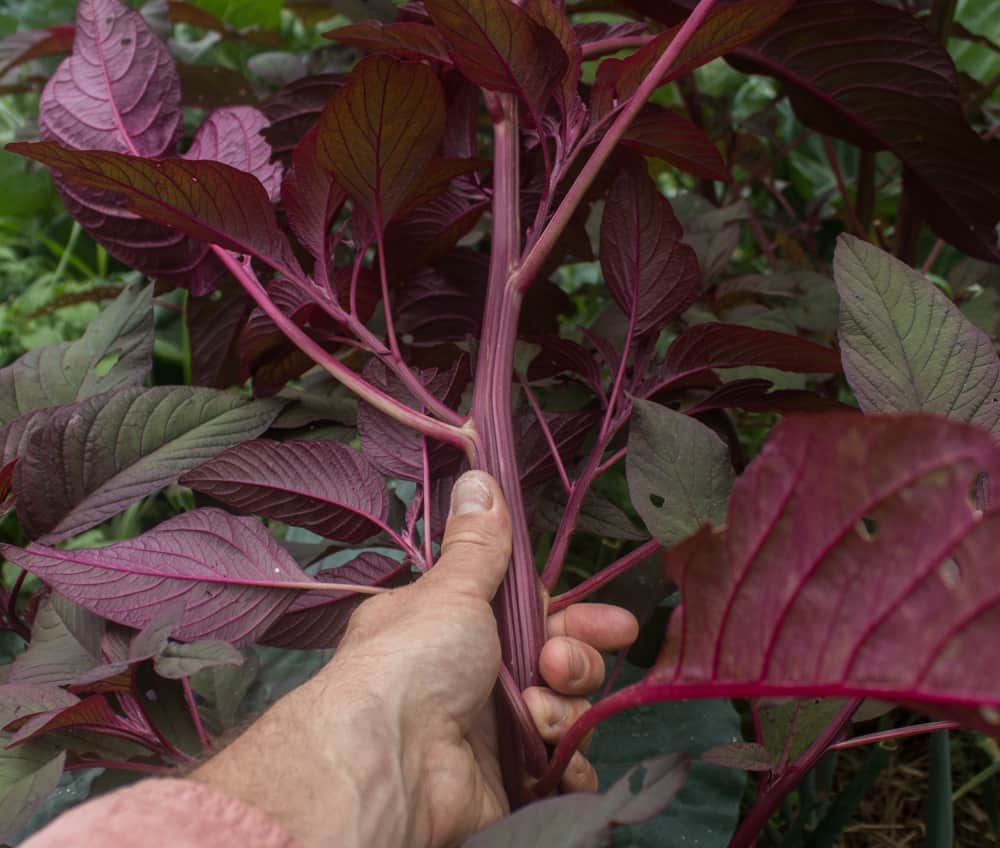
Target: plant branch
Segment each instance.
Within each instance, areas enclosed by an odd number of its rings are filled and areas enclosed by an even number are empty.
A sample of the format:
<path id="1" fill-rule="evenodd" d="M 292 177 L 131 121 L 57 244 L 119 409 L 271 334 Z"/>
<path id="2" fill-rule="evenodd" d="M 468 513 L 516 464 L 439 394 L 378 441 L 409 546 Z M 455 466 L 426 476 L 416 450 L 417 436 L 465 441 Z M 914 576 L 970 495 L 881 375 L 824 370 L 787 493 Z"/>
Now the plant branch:
<path id="1" fill-rule="evenodd" d="M 582 45 L 583 59 L 586 61 L 624 50 L 641 48 L 655 37 L 655 35 L 634 35 L 598 40 Z"/>
<path id="2" fill-rule="evenodd" d="M 212 744 L 211 740 L 205 728 L 200 716 L 192 687 L 188 677 L 184 677 L 181 681 L 186 705 L 192 721 L 195 727 L 202 749 L 206 750 L 210 748 Z"/>
<path id="3" fill-rule="evenodd" d="M 833 720 L 809 747 L 781 777 L 773 783 L 754 805 L 730 842 L 729 848 L 752 848 L 759 834 L 785 798 L 800 782 L 822 757 L 842 731 L 863 701 L 861 697 L 853 697 L 844 705 Z"/>
<path id="4" fill-rule="evenodd" d="M 237 261 L 229 251 L 214 245 L 212 249 L 225 266 L 259 307 L 299 349 L 346 387 L 368 403 L 395 420 L 430 437 L 441 440 L 465 450 L 471 442 L 468 433 L 454 425 L 431 418 L 410 408 L 373 386 L 359 375 L 334 357 L 311 338 L 274 304 L 250 269 Z"/>
<path id="5" fill-rule="evenodd" d="M 656 539 L 651 539 L 641 545 L 590 577 L 572 589 L 553 598 L 549 605 L 549 614 L 556 612 L 582 600 L 592 594 L 623 573 L 659 552 L 663 547 Z"/>
<path id="6" fill-rule="evenodd" d="M 517 377 L 541 429 L 556 466 L 565 491 L 570 492 L 571 486 L 565 466 L 550 428 L 531 388 L 527 380 L 522 374 L 518 373 Z"/>
<path id="7" fill-rule="evenodd" d="M 832 140 L 825 133 L 821 138 L 825 154 L 831 169 L 843 202 L 845 218 L 849 227 L 854 234 L 863 237 L 863 233 L 859 219 L 843 176 Z"/>
<path id="8" fill-rule="evenodd" d="M 559 205 L 545 229 L 523 259 L 515 274 L 514 285 L 521 290 L 529 288 L 605 163 L 639 112 L 662 81 L 670 68 L 716 4 L 718 0 L 700 0 L 696 6 L 622 111 L 593 151 L 576 179 Z"/>

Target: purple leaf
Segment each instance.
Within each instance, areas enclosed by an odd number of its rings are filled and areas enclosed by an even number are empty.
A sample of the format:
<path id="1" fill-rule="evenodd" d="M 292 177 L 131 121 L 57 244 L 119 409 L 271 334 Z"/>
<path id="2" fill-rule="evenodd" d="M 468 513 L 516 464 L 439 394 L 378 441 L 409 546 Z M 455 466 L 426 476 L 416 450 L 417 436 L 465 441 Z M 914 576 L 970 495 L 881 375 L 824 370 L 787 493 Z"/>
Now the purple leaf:
<path id="1" fill-rule="evenodd" d="M 210 110 L 240 104 L 256 104 L 257 98 L 250 82 L 240 72 L 218 65 L 195 65 L 177 62 L 177 71 L 181 82 L 182 106 L 206 110 Z"/>
<path id="2" fill-rule="evenodd" d="M 600 260 L 605 282 L 612 297 L 630 321 L 630 333 L 634 338 L 658 331 L 687 308 L 697 295 L 700 287 L 700 275 L 694 251 L 682 242 L 683 231 L 670 206 L 646 172 L 644 160 L 639 160 L 623 171 L 613 184 L 605 206 L 601 228 Z"/>
<path id="3" fill-rule="evenodd" d="M 334 94 L 321 116 L 318 141 L 319 160 L 363 209 L 379 229 L 383 228 L 400 208 L 437 151 L 444 135 L 445 113 L 444 92 L 435 72 L 425 65 L 404 63 L 385 56 L 366 58 L 356 66 L 344 87 Z"/>
<path id="4" fill-rule="evenodd" d="M 324 267 L 329 260 L 330 248 L 329 231 L 333 221 L 346 199 L 346 192 L 338 185 L 329 171 L 321 166 L 317 154 L 317 143 L 318 131 L 314 129 L 308 132 L 292 152 L 292 166 L 287 173 L 281 188 L 281 195 L 290 228 L 301 245 Z"/>
<path id="5" fill-rule="evenodd" d="M 760 39 L 738 51 L 739 57 L 752 61 L 754 68 L 778 77 L 785 83 L 797 115 L 813 129 L 852 141 L 868 149 L 890 149 L 904 164 L 918 187 L 917 198 L 921 213 L 938 234 L 971 256 L 995 262 L 1000 261 L 995 226 L 1000 219 L 1000 192 L 996 181 L 982 176 L 1000 172 L 1000 151 L 979 137 L 964 117 L 957 72 L 944 46 L 922 21 L 909 12 L 865 0 L 802 0 Z"/>
<path id="6" fill-rule="evenodd" d="M 143 497 L 177 480 L 181 474 L 240 442 L 256 437 L 265 430 L 283 406 L 283 401 L 246 401 L 237 395 L 209 389 L 190 387 L 129 388 L 111 395 L 101 395 L 55 411 L 31 433 L 27 452 L 16 468 L 14 485 L 18 500 L 18 516 L 28 536 L 53 544 L 98 524 Z"/>
<path id="7" fill-rule="evenodd" d="M 278 197 L 283 169 L 280 163 L 271 162 L 272 150 L 261 133 L 268 123 L 264 112 L 248 106 L 233 106 L 218 109 L 210 113 L 197 131 L 184 158 L 191 160 L 210 160 L 224 163 L 256 177 L 272 201 Z"/>
<path id="8" fill-rule="evenodd" d="M 252 302 L 236 281 L 223 281 L 217 296 L 192 297 L 188 300 L 185 313 L 190 349 L 191 371 L 191 381 L 193 385 L 217 388 L 226 388 L 240 382 L 240 367 L 236 345 L 241 330 L 251 312 Z"/>
<path id="9" fill-rule="evenodd" d="M 569 61 L 557 36 L 550 30 L 536 21 L 524 10 L 509 0 L 425 0 L 424 4 L 434 23 L 446 41 L 453 60 L 464 75 L 475 84 L 490 91 L 506 92 L 519 95 L 536 117 L 540 117 L 550 96 L 565 74 Z"/>
<path id="10" fill-rule="evenodd" d="M 262 132 L 276 155 L 283 156 L 291 152 L 315 124 L 330 98 L 344 83 L 344 77 L 338 74 L 322 74 L 305 77 L 291 83 L 271 97 L 261 106 L 271 125 Z"/>
<path id="11" fill-rule="evenodd" d="M 659 158 L 687 173 L 699 177 L 726 182 L 732 182 L 732 176 L 715 144 L 705 131 L 688 119 L 670 109 L 654 104 L 647 104 L 628 128 L 621 143 L 643 155 Z"/>
<path id="12" fill-rule="evenodd" d="M 292 606 L 261 638 L 262 643 L 278 647 L 302 649 L 319 649 L 335 647 L 353 612 L 365 597 L 345 593 L 340 596 L 301 596 Z M 316 575 L 319 581 L 354 584 L 365 586 L 383 586 L 392 587 L 404 584 L 408 580 L 410 568 L 404 563 L 374 552 L 364 552 L 340 567 L 321 571 Z"/>
<path id="13" fill-rule="evenodd" d="M 388 530 L 389 501 L 384 481 L 361 453 L 337 442 L 292 440 L 281 442 L 255 440 L 235 447 L 184 475 L 180 483 L 239 510 L 279 520 L 345 543 L 360 543 L 381 530 Z"/>
<path id="14" fill-rule="evenodd" d="M 838 243 L 834 263 L 835 278 L 841 301 L 839 337 L 846 376 L 864 411 L 885 413 L 921 410 L 976 424 L 1000 439 L 1000 361 L 990 337 L 974 326 L 931 281 L 881 249 L 845 234 Z"/>
<path id="15" fill-rule="evenodd" d="M 60 142 L 63 146 L 80 149 L 101 149 L 157 158 L 173 150 L 181 134 L 180 88 L 178 78 L 166 46 L 154 36 L 139 13 L 129 9 L 117 0 L 80 0 L 77 7 L 76 33 L 72 56 L 62 63 L 46 86 L 40 104 L 39 127 L 42 138 Z"/>
<path id="16" fill-rule="evenodd" d="M 56 686 L 20 684 L 0 684 L 0 730 L 4 729 L 13 722 L 41 712 L 73 705 L 79 701 L 76 696 Z"/>
<path id="17" fill-rule="evenodd" d="M 10 70 L 31 60 L 68 52 L 72 49 L 75 31 L 75 27 L 71 25 L 58 25 L 39 30 L 26 31 L 14 33 L 0 40 L 0 79 L 7 75 Z"/>
<path id="18" fill-rule="evenodd" d="M 395 421 L 363 401 L 358 408 L 358 430 L 364 454 L 378 470 L 390 477 L 420 482 L 423 478 L 422 441 L 421 434 Z M 456 404 L 468 379 L 468 369 L 465 360 L 460 358 L 449 371 L 432 368 L 418 371 L 418 377 L 434 396 L 451 406 Z M 391 374 L 380 360 L 372 359 L 364 370 L 364 377 L 376 387 L 413 408 L 418 408 L 417 402 L 395 375 Z M 462 454 L 450 445 L 430 440 L 428 450 L 432 477 L 445 474 L 457 468 L 462 459 Z"/>
<path id="19" fill-rule="evenodd" d="M 323 35 L 342 44 L 353 46 L 369 52 L 389 54 L 398 58 L 412 60 L 429 60 L 451 65 L 451 61 L 446 44 L 442 36 L 433 26 L 415 22 L 402 22 L 385 24 L 375 19 L 333 29 Z"/>
<path id="20" fill-rule="evenodd" d="M 522 486 L 529 487 L 549 480 L 556 475 L 557 469 L 554 458 L 535 415 L 530 412 L 514 418 L 515 443 Z M 577 456 L 579 449 L 598 418 L 594 411 L 544 413 L 545 419 L 565 467 L 570 467 Z"/>
<path id="21" fill-rule="evenodd" d="M 144 735 L 145 728 L 121 716 L 112 709 L 106 697 L 101 694 L 95 694 L 68 706 L 58 707 L 32 716 L 17 729 L 7 743 L 9 749 L 34 739 L 44 734 L 61 730 L 104 730 L 119 731 L 137 735 Z"/>
<path id="22" fill-rule="evenodd" d="M 730 381 L 719 386 L 682 411 L 687 415 L 695 415 L 712 410 L 737 408 L 752 411 L 803 412 L 852 411 L 854 408 L 833 399 L 803 390 L 784 390 L 770 391 L 773 385 L 769 379 L 749 378 Z"/>
<path id="23" fill-rule="evenodd" d="M 702 381 L 712 369 L 751 365 L 774 368 L 795 373 L 836 373 L 840 371 L 840 359 L 835 351 L 789 334 L 743 326 L 710 322 L 689 328 L 672 343 L 662 364 L 641 391 L 644 398 L 670 387 L 677 387 L 681 382 Z"/>
<path id="24" fill-rule="evenodd" d="M 650 30 L 646 23 L 638 22 L 627 22 L 609 23 L 593 21 L 574 25 L 579 42 L 583 45 L 606 40 L 647 34 Z"/>
<path id="25" fill-rule="evenodd" d="M 1000 540 L 1000 513 L 976 511 L 968 496 L 980 473 L 1000 480 L 1000 454 L 988 434 L 971 426 L 924 415 L 881 418 L 833 414 L 790 419 L 777 425 L 763 451 L 733 488 L 725 532 L 705 529 L 667 554 L 666 570 L 681 588 L 682 605 L 671 619 L 667 644 L 656 666 L 632 694 L 647 699 L 702 697 L 871 696 L 899 702 L 925 704 L 928 711 L 945 713 L 992 732 L 996 727 L 1000 693 L 992 659 L 999 620 L 994 557 Z"/>
<path id="26" fill-rule="evenodd" d="M 386 232 L 386 246 L 387 262 L 391 275 L 402 276 L 445 255 L 464 237 L 472 231 L 490 205 L 488 200 L 471 200 L 459 192 L 450 191 L 440 195 L 407 215 L 405 219 L 391 223 Z"/>
<path id="27" fill-rule="evenodd" d="M 468 280 L 458 281 L 434 268 L 426 268 L 408 277 L 394 304 L 397 331 L 412 338 L 415 343 L 439 343 L 443 341 L 463 341 L 470 337 L 479 338 L 486 293 L 484 289 Z"/>
<path id="28" fill-rule="evenodd" d="M 304 275 L 285 236 L 278 227 L 272 205 L 265 189 L 255 177 L 222 163 L 207 160 L 165 159 L 156 162 L 105 151 L 77 151 L 64 149 L 51 142 L 10 144 L 8 149 L 42 162 L 60 173 L 65 179 L 122 196 L 131 212 L 153 222 L 177 229 L 196 239 L 256 257 L 291 279 L 302 279 Z"/>
<path id="29" fill-rule="evenodd" d="M 185 606 L 175 638 L 187 641 L 216 638 L 238 646 L 255 641 L 287 611 L 300 593 L 319 583 L 303 571 L 256 519 L 238 518 L 216 509 L 201 509 L 175 517 L 143 535 L 102 548 L 65 550 L 35 544 L 26 550 L 9 545 L 0 545 L 0 551 L 7 559 L 41 578 L 74 602 L 111 621 L 142 630 L 159 617 L 164 604 L 183 600 Z"/>

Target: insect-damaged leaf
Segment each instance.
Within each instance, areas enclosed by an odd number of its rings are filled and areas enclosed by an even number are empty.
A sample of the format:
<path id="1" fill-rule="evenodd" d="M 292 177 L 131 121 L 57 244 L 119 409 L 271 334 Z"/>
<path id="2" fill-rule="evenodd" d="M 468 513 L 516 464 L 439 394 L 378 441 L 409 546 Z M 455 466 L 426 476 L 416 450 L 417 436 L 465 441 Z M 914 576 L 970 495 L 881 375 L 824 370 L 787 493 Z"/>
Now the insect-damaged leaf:
<path id="1" fill-rule="evenodd" d="M 926 415 L 881 418 L 833 414 L 789 419 L 776 426 L 766 447 L 733 487 L 725 533 L 706 529 L 667 553 L 666 571 L 680 586 L 682 604 L 671 618 L 666 649 L 641 686 L 654 698 L 802 696 L 872 696 L 897 702 L 922 703 L 926 711 L 947 714 L 975 726 L 996 729 L 1000 696 L 992 653 L 1000 623 L 1000 604 L 996 590 L 996 551 L 1000 541 L 1000 511 L 981 513 L 970 504 L 970 489 L 983 472 L 995 481 L 1000 470 L 1000 454 L 987 433 L 968 425 Z"/>
<path id="2" fill-rule="evenodd" d="M 964 116 L 957 73 L 947 51 L 922 20 L 907 11 L 864 0 L 802 0 L 758 40 L 737 51 L 754 68 L 782 79 L 798 116 L 813 129 L 845 139 L 868 149 L 890 149 L 904 164 L 913 178 L 920 212 L 937 233 L 968 254 L 995 262 L 1000 261 L 995 226 L 1000 218 L 1000 189 L 996 180 L 983 177 L 1000 172 L 1000 155 L 994 145 L 979 138 Z"/>
<path id="3" fill-rule="evenodd" d="M 700 284 L 700 275 L 694 250 L 682 242 L 683 231 L 670 206 L 646 171 L 644 160 L 629 163 L 612 185 L 604 210 L 600 238 L 600 260 L 605 281 L 611 296 L 629 319 L 633 337 L 657 331 L 686 308 L 696 297 Z"/>
<path id="4" fill-rule="evenodd" d="M 291 606 L 298 594 L 320 584 L 304 572 L 256 519 L 234 517 L 218 509 L 200 509 L 177 516 L 138 537 L 101 548 L 66 550 L 37 545 L 24 549 L 9 545 L 0 546 L 3 557 L 43 579 L 72 601 L 111 621 L 138 629 L 145 628 L 161 616 L 164 603 L 184 601 L 174 638 L 186 641 L 215 638 L 240 646 L 257 640 Z"/>
<path id="5" fill-rule="evenodd" d="M 14 488 L 18 499 L 18 516 L 29 537 L 53 544 L 89 528 L 114 515 L 137 500 L 177 480 L 181 474 L 238 443 L 255 437 L 265 430 L 285 403 L 275 400 L 249 402 L 234 394 L 197 387 L 134 388 L 103 395 L 57 410 L 31 432 L 27 452 L 15 470 Z"/>
<path id="6" fill-rule="evenodd" d="M 557 36 L 535 20 L 524 10 L 509 0 L 426 0 L 425 6 L 435 25 L 444 37 L 453 60 L 465 76 L 475 84 L 488 90 L 518 94 L 536 117 L 542 114 L 549 97 L 566 72 L 569 61 Z"/>
<path id="7" fill-rule="evenodd" d="M 384 480 L 362 453 L 337 442 L 291 440 L 282 442 L 255 440 L 235 447 L 184 475 L 180 482 L 242 511 L 277 519 L 342 542 L 359 543 L 386 527 L 389 514 L 389 501 Z"/>
<path id="8" fill-rule="evenodd" d="M 725 523 L 727 498 L 735 478 L 727 446 L 707 426 L 687 415 L 648 401 L 635 399 L 630 428 L 627 458 L 627 477 L 631 501 L 652 535 L 667 547 L 695 533 L 705 523 L 718 527 Z"/>
<path id="9" fill-rule="evenodd" d="M 337 180 L 381 230 L 400 208 L 440 145 L 444 135 L 446 106 L 444 92 L 435 72 L 426 65 L 400 62 L 387 56 L 375 56 L 362 60 L 352 72 L 346 85 L 334 94 L 320 118 L 317 152 L 322 165 L 332 171 Z"/>
<path id="10" fill-rule="evenodd" d="M 10 144 L 8 149 L 48 165 L 69 181 L 121 195 L 131 212 L 156 223 L 177 229 L 196 239 L 238 252 L 251 254 L 292 279 L 300 279 L 304 276 L 287 239 L 278 226 L 268 193 L 256 177 L 223 163 L 208 160 L 168 159 L 153 161 L 101 150 L 80 151 L 67 149 L 51 142 Z"/>
<path id="11" fill-rule="evenodd" d="M 882 250 L 856 238 L 843 235 L 837 247 L 834 264 L 835 279 L 841 299 L 839 338 L 846 377 L 865 412 L 928 411 L 981 426 L 1000 441 L 1000 361 L 990 338 L 972 324 L 930 280 Z"/>

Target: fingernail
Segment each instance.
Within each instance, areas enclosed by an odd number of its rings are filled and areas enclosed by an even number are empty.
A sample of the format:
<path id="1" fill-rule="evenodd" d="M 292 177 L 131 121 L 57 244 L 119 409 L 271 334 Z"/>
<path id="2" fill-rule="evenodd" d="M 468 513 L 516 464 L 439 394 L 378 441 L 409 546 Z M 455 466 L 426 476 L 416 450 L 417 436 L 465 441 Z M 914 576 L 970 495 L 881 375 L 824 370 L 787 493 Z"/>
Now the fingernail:
<path id="1" fill-rule="evenodd" d="M 470 471 L 462 475 L 455 484 L 452 490 L 450 512 L 452 516 L 489 511 L 493 505 L 493 494 L 492 489 L 484 479 L 486 475 L 482 472 Z"/>

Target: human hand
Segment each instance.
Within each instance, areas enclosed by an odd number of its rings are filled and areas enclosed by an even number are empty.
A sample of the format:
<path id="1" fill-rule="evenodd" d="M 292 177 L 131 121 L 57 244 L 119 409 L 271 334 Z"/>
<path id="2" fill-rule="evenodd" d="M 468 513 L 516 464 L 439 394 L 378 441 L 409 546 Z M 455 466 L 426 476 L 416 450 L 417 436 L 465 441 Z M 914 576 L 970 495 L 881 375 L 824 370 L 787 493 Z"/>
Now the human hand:
<path id="1" fill-rule="evenodd" d="M 500 643 L 490 602 L 508 568 L 511 538 L 510 521 L 500 487 L 484 472 L 469 472 L 456 485 L 438 564 L 412 585 L 371 598 L 357 609 L 333 660 L 314 679 L 282 700 L 239 740 L 194 775 L 260 806 L 279 820 L 307 846 L 326 844 L 433 847 L 454 845 L 507 813 L 508 805 L 501 778 L 492 695 L 500 667 Z M 544 741 L 556 743 L 589 704 L 584 696 L 597 690 L 603 681 L 604 664 L 599 651 L 625 647 L 636 638 L 638 625 L 631 613 L 616 607 L 592 604 L 567 608 L 547 618 L 548 639 L 540 655 L 539 670 L 548 687 L 534 687 L 523 693 L 530 713 Z M 262 743 L 272 735 L 283 739 L 279 758 L 266 754 L 270 776 L 281 785 L 280 798 L 272 797 L 241 765 L 251 753 L 233 750 L 255 732 Z M 576 753 L 562 782 L 566 790 L 596 790 L 596 774 L 581 752 Z M 228 767 L 204 773 L 230 753 Z M 345 800 L 358 809 L 344 809 Z"/>

